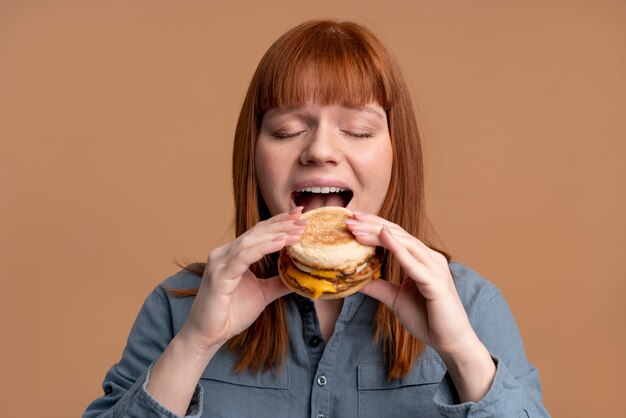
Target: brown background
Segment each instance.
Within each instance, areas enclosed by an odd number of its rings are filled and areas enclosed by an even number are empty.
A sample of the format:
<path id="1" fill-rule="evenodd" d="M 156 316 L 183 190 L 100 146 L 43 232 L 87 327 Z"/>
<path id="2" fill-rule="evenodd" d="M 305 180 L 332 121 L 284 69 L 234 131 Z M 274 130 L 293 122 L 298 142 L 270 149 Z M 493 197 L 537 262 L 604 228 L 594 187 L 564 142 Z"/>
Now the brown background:
<path id="1" fill-rule="evenodd" d="M 108 367 L 118 360 L 131 324 L 145 296 L 159 282 L 178 269 L 173 261 L 204 260 L 210 248 L 229 238 L 231 214 L 230 153 L 235 120 L 249 79 L 261 55 L 276 37 L 294 25 L 310 18 L 329 17 L 363 22 L 378 33 L 399 60 L 417 102 L 427 161 L 427 199 L 429 212 L 448 251 L 502 288 L 516 314 L 531 361 L 540 368 L 546 405 L 555 417 L 616 417 L 622 413 L 625 328 L 623 253 L 626 246 L 625 156 L 626 146 L 626 1 L 314 1 L 213 2 L 209 1 L 1 1 L 0 6 L 0 217 L 1 343 L 0 416 L 78 416 L 101 391 L 100 383 Z"/>

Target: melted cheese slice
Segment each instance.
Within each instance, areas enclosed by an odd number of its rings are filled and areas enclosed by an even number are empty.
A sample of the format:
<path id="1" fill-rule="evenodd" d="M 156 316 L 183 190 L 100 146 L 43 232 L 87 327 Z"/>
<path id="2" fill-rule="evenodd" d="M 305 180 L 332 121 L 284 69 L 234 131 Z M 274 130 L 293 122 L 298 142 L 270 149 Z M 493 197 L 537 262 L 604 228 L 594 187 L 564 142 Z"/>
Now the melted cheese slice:
<path id="1" fill-rule="evenodd" d="M 310 274 L 315 276 L 333 279 L 337 278 L 339 275 L 339 273 L 334 271 L 316 270 L 312 270 Z"/>
<path id="2" fill-rule="evenodd" d="M 296 268 L 292 266 L 287 266 L 287 274 L 295 279 L 301 287 L 305 288 L 309 290 L 313 293 L 313 299 L 317 299 L 323 292 L 330 293 L 336 293 L 337 290 L 333 284 L 325 280 L 317 279 L 311 277 L 307 274 L 300 272 Z"/>

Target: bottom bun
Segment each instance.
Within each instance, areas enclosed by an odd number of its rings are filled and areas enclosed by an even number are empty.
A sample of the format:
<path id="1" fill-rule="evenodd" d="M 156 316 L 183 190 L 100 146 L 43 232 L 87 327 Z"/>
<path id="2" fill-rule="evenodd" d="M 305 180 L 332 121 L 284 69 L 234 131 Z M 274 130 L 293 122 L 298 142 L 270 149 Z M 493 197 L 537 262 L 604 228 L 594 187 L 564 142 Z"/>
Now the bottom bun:
<path id="1" fill-rule="evenodd" d="M 373 279 L 369 278 L 356 284 L 348 289 L 340 292 L 332 293 L 322 293 L 316 300 L 328 300 L 341 299 L 358 292 L 368 283 Z M 308 292 L 293 284 L 290 280 L 285 278 L 282 273 L 280 275 L 281 279 L 285 286 L 295 293 L 310 299 L 314 299 L 313 294 L 314 293 Z"/>

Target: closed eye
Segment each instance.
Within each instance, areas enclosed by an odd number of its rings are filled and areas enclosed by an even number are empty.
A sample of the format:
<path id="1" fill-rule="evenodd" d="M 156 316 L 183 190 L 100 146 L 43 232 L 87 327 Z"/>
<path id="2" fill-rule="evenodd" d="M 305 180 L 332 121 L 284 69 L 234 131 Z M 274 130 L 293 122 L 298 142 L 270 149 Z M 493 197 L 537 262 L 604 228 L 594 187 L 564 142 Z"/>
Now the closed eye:
<path id="1" fill-rule="evenodd" d="M 300 130 L 302 131 L 291 132 L 277 131 L 272 133 L 271 135 L 276 138 L 281 139 L 285 139 L 295 137 L 306 131 L 304 130 Z"/>
<path id="2" fill-rule="evenodd" d="M 343 133 L 350 136 L 357 138 L 371 138 L 375 135 L 373 133 L 369 132 L 358 132 L 347 130 L 342 130 Z"/>

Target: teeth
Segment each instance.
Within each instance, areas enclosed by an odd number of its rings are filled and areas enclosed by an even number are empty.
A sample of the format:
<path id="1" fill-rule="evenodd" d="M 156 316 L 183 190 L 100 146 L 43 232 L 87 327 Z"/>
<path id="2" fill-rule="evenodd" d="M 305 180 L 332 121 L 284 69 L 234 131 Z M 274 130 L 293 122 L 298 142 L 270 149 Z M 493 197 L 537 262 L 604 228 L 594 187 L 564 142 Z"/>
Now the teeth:
<path id="1" fill-rule="evenodd" d="M 319 193 L 324 194 L 333 193 L 337 193 L 346 191 L 347 189 L 336 187 L 307 187 L 302 189 L 298 190 L 300 192 L 304 192 Z"/>

